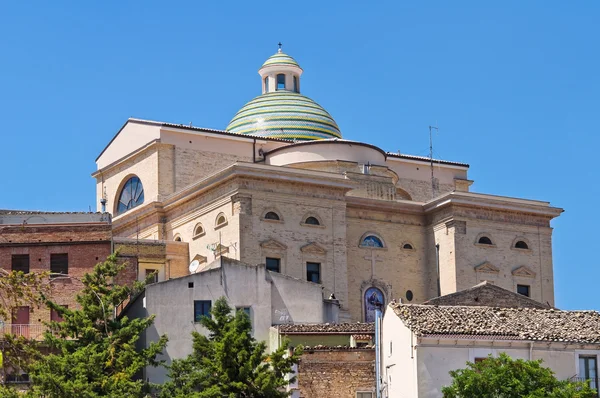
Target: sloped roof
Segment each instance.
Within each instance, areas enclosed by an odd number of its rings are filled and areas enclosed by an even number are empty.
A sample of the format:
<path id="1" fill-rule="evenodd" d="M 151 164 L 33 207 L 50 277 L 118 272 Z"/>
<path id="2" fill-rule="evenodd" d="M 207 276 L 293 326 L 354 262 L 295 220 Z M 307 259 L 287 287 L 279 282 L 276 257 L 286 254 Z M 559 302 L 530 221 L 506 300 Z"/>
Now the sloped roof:
<path id="1" fill-rule="evenodd" d="M 545 309 L 552 308 L 548 305 L 544 304 L 525 296 L 490 283 L 486 281 L 467 289 L 428 300 L 423 304 L 436 305 L 454 305 L 477 306 L 485 306 L 509 308 L 514 308 L 523 307 Z"/>
<path id="2" fill-rule="evenodd" d="M 336 324 L 332 323 L 314 324 L 291 324 L 279 325 L 278 328 L 279 332 L 283 334 L 373 334 L 375 330 L 374 327 L 374 323 L 359 323 L 340 323 Z"/>
<path id="3" fill-rule="evenodd" d="M 593 311 L 564 311 L 553 309 L 515 308 L 504 308 L 480 306 L 440 306 L 391 303 L 389 306 L 408 328 L 420 337 L 440 335 L 445 336 L 452 335 L 454 339 L 460 336 L 471 338 L 487 336 L 491 338 L 502 336 L 502 339 L 515 340 L 600 344 L 600 313 Z"/>

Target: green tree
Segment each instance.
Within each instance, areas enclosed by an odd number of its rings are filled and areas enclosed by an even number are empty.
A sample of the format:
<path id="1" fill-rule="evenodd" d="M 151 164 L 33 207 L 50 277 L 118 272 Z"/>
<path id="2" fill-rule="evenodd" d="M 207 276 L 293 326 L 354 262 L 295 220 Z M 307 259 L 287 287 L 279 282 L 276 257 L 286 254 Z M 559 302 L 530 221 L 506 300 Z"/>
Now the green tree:
<path id="1" fill-rule="evenodd" d="M 287 344 L 282 345 L 279 349 L 269 355 L 265 354 L 266 346 L 265 342 L 257 342 L 251 335 L 252 328 L 248 315 L 239 309 L 234 315 L 225 298 L 219 298 L 210 312 L 213 317 L 203 317 L 200 322 L 209 332 L 209 337 L 193 332 L 193 353 L 184 359 L 174 360 L 169 369 L 170 381 L 164 384 L 160 395 L 164 398 L 192 398 L 251 397 L 256 398 L 267 397 L 272 398 L 287 397 L 291 394 L 285 391 L 285 385 L 296 380 L 294 376 L 289 380 L 285 377 L 291 373 L 293 365 L 298 363 L 303 348 L 298 347 L 288 356 Z"/>
<path id="2" fill-rule="evenodd" d="M 114 253 L 103 263 L 96 265 L 92 272 L 82 277 L 83 290 L 75 297 L 80 309 L 66 308 L 48 300 L 46 304 L 63 318 L 63 322 L 51 322 L 49 331 L 45 333 L 44 341 L 52 353 L 45 355 L 40 355 L 29 369 L 32 385 L 29 396 L 47 398 L 144 397 L 150 386 L 138 378 L 143 368 L 149 365 L 158 366 L 157 356 L 164 349 L 167 340 L 165 335 L 147 348 L 136 350 L 136 344 L 142 332 L 152 325 L 154 317 L 133 319 L 112 316 L 116 307 L 138 291 L 145 284 L 136 282 L 133 286 L 122 286 L 114 283 L 114 279 L 125 266 L 118 263 Z"/>
<path id="3" fill-rule="evenodd" d="M 476 363 L 467 362 L 467 368 L 449 372 L 453 379 L 452 385 L 442 388 L 443 398 L 477 398 L 481 397 L 492 398 L 590 398 L 597 397 L 595 390 L 591 389 L 586 382 L 573 382 L 557 379 L 551 369 L 541 366 L 541 361 L 512 360 L 507 354 L 503 353 L 498 357 L 490 357 Z"/>

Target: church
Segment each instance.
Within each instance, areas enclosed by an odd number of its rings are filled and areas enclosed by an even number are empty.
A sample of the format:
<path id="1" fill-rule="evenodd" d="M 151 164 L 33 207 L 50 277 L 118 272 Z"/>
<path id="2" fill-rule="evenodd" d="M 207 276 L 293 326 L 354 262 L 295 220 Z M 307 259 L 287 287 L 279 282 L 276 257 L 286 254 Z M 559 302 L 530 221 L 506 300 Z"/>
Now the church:
<path id="1" fill-rule="evenodd" d="M 280 49 L 259 68 L 261 94 L 245 104 L 223 130 L 129 118 L 96 159 L 97 169 L 92 175 L 96 179 L 98 210 L 112 213 L 114 244 L 136 255 L 137 277 L 142 280 L 148 272 L 158 271 L 158 282 L 200 271 L 221 256 L 319 285 L 324 299 L 334 298 L 340 301 L 339 321 L 370 322 L 374 320 L 373 296 L 386 304 L 393 299 L 408 303 L 420 303 L 486 282 L 526 296 L 546 305 L 554 306 L 551 220 L 563 212 L 547 202 L 470 192 L 469 164 L 390 152 L 368 143 L 346 140 L 336 121 L 325 109 L 302 91 L 302 69 L 297 61 Z"/>

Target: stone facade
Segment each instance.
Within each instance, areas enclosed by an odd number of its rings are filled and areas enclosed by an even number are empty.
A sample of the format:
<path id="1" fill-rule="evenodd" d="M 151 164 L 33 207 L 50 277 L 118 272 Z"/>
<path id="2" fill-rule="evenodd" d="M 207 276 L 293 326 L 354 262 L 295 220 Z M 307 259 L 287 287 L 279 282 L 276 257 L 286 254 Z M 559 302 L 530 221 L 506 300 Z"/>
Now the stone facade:
<path id="1" fill-rule="evenodd" d="M 333 293 L 341 302 L 341 320 L 363 321 L 366 317 L 365 293 L 371 288 L 378 288 L 385 302 L 395 299 L 420 303 L 437 296 L 462 290 L 486 280 L 514 292 L 525 285 L 535 301 L 554 305 L 550 221 L 562 211 L 542 202 L 470 193 L 466 164 L 434 160 L 434 180 L 432 185 L 429 159 L 388 153 L 367 144 L 339 140 L 296 144 L 279 140 L 234 135 L 224 132 L 149 122 L 151 126 L 156 138 L 121 158 L 111 155 L 111 145 L 98 160 L 100 168 L 94 175 L 98 182 L 98 199 L 107 191 L 108 209 L 114 208 L 121 187 L 129 176 L 139 176 L 148 194 L 142 205 L 114 218 L 114 235 L 122 238 L 186 243 L 188 250 L 187 257 L 180 252 L 179 262 L 197 260 L 202 268 L 221 254 L 251 264 L 264 264 L 267 257 L 279 259 L 281 273 L 307 280 L 307 262 L 320 264 L 319 282 L 325 298 Z M 135 143 L 139 121 L 131 120 L 119 134 L 123 142 Z M 373 235 L 383 243 L 383 247 L 364 246 L 362 240 Z M 481 236 L 491 238 L 491 245 L 478 244 Z M 268 211 L 277 214 L 278 220 L 264 218 Z M 514 247 L 519 240 L 527 243 L 527 249 Z M 319 225 L 305 223 L 308 217 L 314 217 Z"/>
<path id="2" fill-rule="evenodd" d="M 342 398 L 356 398 L 358 392 L 372 392 L 375 398 L 375 351 L 371 348 L 362 349 L 358 348 L 333 349 L 306 350 L 302 356 L 298 368 L 298 383 L 299 397 Z"/>

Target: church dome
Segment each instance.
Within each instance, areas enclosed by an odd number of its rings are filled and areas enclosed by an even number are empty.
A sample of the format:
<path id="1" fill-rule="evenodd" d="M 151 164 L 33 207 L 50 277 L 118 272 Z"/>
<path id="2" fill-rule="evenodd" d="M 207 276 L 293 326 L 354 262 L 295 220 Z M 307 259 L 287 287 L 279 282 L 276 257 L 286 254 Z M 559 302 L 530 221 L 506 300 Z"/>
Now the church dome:
<path id="1" fill-rule="evenodd" d="M 233 118 L 225 130 L 233 133 L 244 134 L 262 137 L 279 138 L 295 140 L 312 140 L 338 138 L 343 137 L 336 123 L 329 113 L 313 100 L 299 93 L 288 91 L 276 91 L 263 94 L 255 98 L 242 107 Z"/>
<path id="2" fill-rule="evenodd" d="M 342 137 L 339 127 L 329 113 L 316 102 L 300 93 L 300 77 L 303 72 L 298 63 L 290 56 L 282 52 L 280 42 L 278 52 L 267 59 L 259 70 L 262 83 L 262 94 L 249 102 L 240 109 L 229 123 L 226 130 L 233 133 L 263 137 L 278 138 L 302 141 L 338 138 Z"/>
<path id="3" fill-rule="evenodd" d="M 264 63 L 261 68 L 263 67 L 279 65 L 292 65 L 298 67 L 300 67 L 296 60 L 292 57 L 282 52 L 278 52 L 267 59 Z"/>

